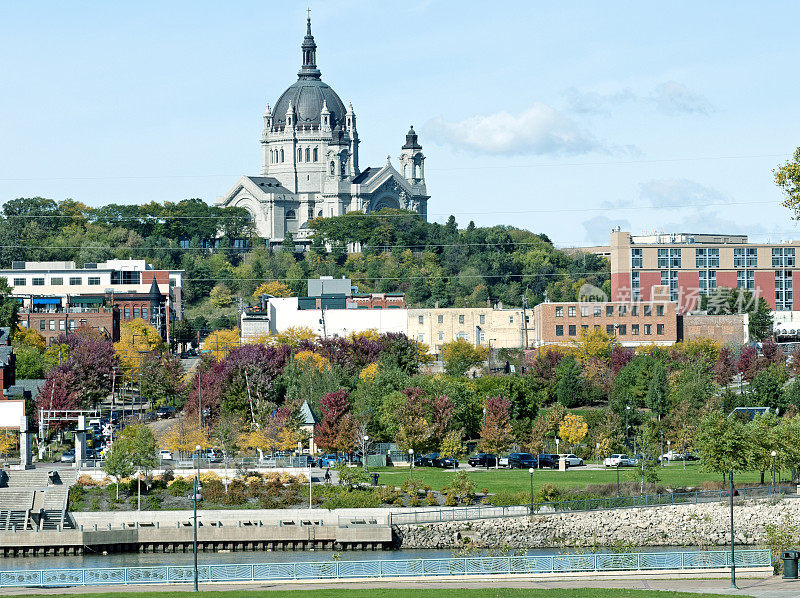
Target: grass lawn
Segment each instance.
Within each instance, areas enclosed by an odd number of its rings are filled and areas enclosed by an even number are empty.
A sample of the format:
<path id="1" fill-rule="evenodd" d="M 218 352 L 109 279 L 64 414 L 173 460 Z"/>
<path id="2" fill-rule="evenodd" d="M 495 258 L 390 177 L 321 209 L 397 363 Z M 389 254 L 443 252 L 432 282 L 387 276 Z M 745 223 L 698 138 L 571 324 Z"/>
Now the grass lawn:
<path id="1" fill-rule="evenodd" d="M 349 598 L 531 598 L 685 598 L 720 597 L 723 595 L 716 594 L 620 589 L 516 589 L 496 587 L 484 589 L 415 589 L 411 588 L 387 589 L 381 588 L 363 589 L 328 589 L 277 591 L 268 591 L 266 595 L 277 598 L 339 598 L 345 591 Z M 206 598 L 263 598 L 266 592 L 242 591 L 202 591 L 191 595 Z M 145 595 L 149 598 L 181 598 L 187 595 L 186 591 L 178 592 L 147 592 L 138 587 L 135 592 Z M 128 593 L 93 593 L 92 598 L 121 598 Z M 30 598 L 46 598 L 42 595 L 29 595 Z"/>
<path id="2" fill-rule="evenodd" d="M 615 469 L 592 470 L 576 467 L 564 472 L 549 470 L 536 470 L 533 474 L 534 487 L 535 491 L 545 484 L 551 484 L 564 488 L 582 488 L 588 484 L 616 483 L 617 473 Z M 505 490 L 511 492 L 528 491 L 530 487 L 530 475 L 527 470 L 489 469 L 476 468 L 467 470 L 469 476 L 476 484 L 478 492 L 485 488 L 491 493 Z M 660 469 L 660 483 L 668 487 L 698 487 L 705 481 L 722 482 L 721 477 L 716 474 L 702 471 L 698 463 L 687 464 L 685 470 L 681 463 L 673 463 Z M 453 475 L 453 471 L 427 467 L 415 467 L 413 474 L 415 482 L 426 484 L 436 491 L 448 484 Z M 379 483 L 400 486 L 409 476 L 409 467 L 398 466 L 369 469 L 380 474 Z M 639 481 L 639 470 L 634 468 L 622 468 L 620 472 L 620 481 Z M 760 472 L 750 472 L 735 477 L 736 484 L 760 482 Z"/>

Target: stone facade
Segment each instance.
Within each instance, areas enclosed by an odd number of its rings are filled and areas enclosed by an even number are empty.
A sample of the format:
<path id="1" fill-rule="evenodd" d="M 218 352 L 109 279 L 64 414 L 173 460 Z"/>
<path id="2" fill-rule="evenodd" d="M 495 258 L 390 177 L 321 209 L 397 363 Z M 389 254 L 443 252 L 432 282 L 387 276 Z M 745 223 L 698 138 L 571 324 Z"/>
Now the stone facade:
<path id="1" fill-rule="evenodd" d="M 538 515 L 530 519 L 526 517 L 415 525 L 400 525 L 394 530 L 403 549 L 444 549 L 461 547 L 466 537 L 478 547 L 495 548 L 503 545 L 513 548 L 535 548 L 609 546 L 632 543 L 636 546 L 717 546 L 730 544 L 730 516 L 728 503 L 699 504 L 544 515 Z M 740 545 L 756 545 L 762 542 L 765 524 L 778 523 L 787 517 L 797 520 L 800 515 L 800 500 L 785 499 L 778 502 L 763 500 L 735 504 L 734 511 L 736 543 Z"/>
<path id="2" fill-rule="evenodd" d="M 312 218 L 339 216 L 351 211 L 376 212 L 384 208 L 411 210 L 427 218 L 427 194 L 424 172 L 424 156 L 413 126 L 409 131 L 399 157 L 402 174 L 392 166 L 388 156 L 384 166 L 361 169 L 359 165 L 359 140 L 355 113 L 351 103 L 347 108 L 333 89 L 322 81 L 316 62 L 316 47 L 309 18 L 306 36 L 302 45 L 302 64 L 297 81 L 281 95 L 273 108 L 268 104 L 263 117 L 262 148 L 262 164 L 260 176 L 243 176 L 216 204 L 223 206 L 244 207 L 250 212 L 257 234 L 271 243 L 281 243 L 288 233 L 301 242 L 307 240 L 310 234 L 308 223 Z"/>
<path id="3" fill-rule="evenodd" d="M 680 317 L 679 334 L 679 339 L 685 341 L 695 340 L 701 338 L 709 338 L 724 344 L 731 344 L 737 346 L 749 343 L 749 334 L 748 325 L 749 321 L 748 313 L 729 315 L 687 315 Z"/>

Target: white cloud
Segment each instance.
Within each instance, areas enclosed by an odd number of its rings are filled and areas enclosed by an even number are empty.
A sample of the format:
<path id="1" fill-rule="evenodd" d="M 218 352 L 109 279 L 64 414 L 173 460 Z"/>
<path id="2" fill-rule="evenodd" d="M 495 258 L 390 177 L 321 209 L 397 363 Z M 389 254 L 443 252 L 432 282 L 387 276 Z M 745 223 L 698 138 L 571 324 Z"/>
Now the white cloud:
<path id="1" fill-rule="evenodd" d="M 542 103 L 536 103 L 517 115 L 506 112 L 499 112 L 485 116 L 472 116 L 458 122 L 448 122 L 440 118 L 429 121 L 425 128 L 425 134 L 435 142 L 486 154 L 507 155 L 575 155 L 598 151 L 604 152 L 609 150 L 589 133 L 554 108 Z"/>
<path id="2" fill-rule="evenodd" d="M 629 221 L 624 219 L 613 219 L 606 216 L 599 215 L 582 222 L 585 232 L 585 238 L 589 243 L 608 244 L 611 231 L 614 227 L 618 226 L 623 230 L 631 230 L 631 225 Z"/>
<path id="3" fill-rule="evenodd" d="M 631 89 L 625 89 L 619 92 L 610 94 L 603 94 L 593 91 L 583 92 L 575 88 L 569 88 L 564 92 L 564 96 L 567 102 L 567 107 L 570 112 L 578 114 L 606 115 L 610 113 L 611 109 L 623 103 L 637 100 L 636 96 Z"/>
<path id="4" fill-rule="evenodd" d="M 668 115 L 689 114 L 695 114 L 706 115 L 713 111 L 713 108 L 708 100 L 703 96 L 692 92 L 680 83 L 673 81 L 668 81 L 657 86 L 653 91 L 649 98 L 657 107 L 660 111 Z"/>
<path id="5" fill-rule="evenodd" d="M 687 179 L 663 179 L 659 180 L 651 180 L 640 184 L 639 189 L 640 200 L 652 206 L 660 208 L 675 208 L 689 206 L 702 206 L 711 203 L 722 203 L 726 201 L 726 196 L 718 190 Z"/>

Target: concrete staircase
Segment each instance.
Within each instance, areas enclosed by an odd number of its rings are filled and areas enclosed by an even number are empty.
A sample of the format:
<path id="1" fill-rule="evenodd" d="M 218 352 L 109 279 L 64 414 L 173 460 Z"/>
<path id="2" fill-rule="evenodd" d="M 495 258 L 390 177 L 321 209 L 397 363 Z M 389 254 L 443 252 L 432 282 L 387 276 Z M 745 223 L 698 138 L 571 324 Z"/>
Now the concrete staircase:
<path id="1" fill-rule="evenodd" d="M 46 529 L 69 529 L 73 527 L 71 518 L 66 510 L 70 487 L 76 482 L 76 473 L 72 471 L 50 471 L 41 469 L 22 471 L 5 471 L 0 478 L 0 530 L 7 530 Z"/>

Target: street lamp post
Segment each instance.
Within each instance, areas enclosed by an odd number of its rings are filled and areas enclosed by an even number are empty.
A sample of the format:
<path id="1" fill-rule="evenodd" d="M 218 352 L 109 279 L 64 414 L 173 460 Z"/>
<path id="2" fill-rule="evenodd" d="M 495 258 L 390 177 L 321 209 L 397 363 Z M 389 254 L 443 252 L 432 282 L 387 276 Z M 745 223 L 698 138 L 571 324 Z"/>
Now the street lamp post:
<path id="1" fill-rule="evenodd" d="M 621 461 L 618 459 L 616 466 L 617 482 L 617 489 L 616 494 L 618 499 L 620 496 L 620 467 Z"/>
<path id="2" fill-rule="evenodd" d="M 660 444 L 661 457 L 659 458 L 660 464 L 663 468 L 664 464 L 664 453 L 663 449 L 664 441 L 664 435 L 663 428 L 660 432 L 661 446 Z"/>
<path id="3" fill-rule="evenodd" d="M 414 450 L 409 448 L 408 452 L 409 456 L 410 476 L 410 481 L 413 486 L 413 478 L 414 456 Z"/>
<path id="4" fill-rule="evenodd" d="M 595 449 L 596 451 L 596 457 L 597 463 L 599 466 L 600 462 L 600 444 L 599 441 L 596 445 Z"/>
<path id="5" fill-rule="evenodd" d="M 626 446 L 628 445 L 629 431 L 629 419 L 630 405 L 626 405 Z"/>
<path id="6" fill-rule="evenodd" d="M 201 445 L 196 445 L 195 450 L 195 472 L 194 483 L 193 506 L 193 548 L 194 570 L 194 592 L 198 592 L 198 581 L 197 544 L 197 500 L 199 489 L 199 452 L 201 449 Z"/>
<path id="7" fill-rule="evenodd" d="M 668 448 L 667 455 L 670 455 L 671 453 L 671 441 L 669 440 L 667 440 L 667 446 Z M 668 460 L 669 462 L 669 458 L 668 456 Z"/>
<path id="8" fill-rule="evenodd" d="M 362 452 L 363 466 L 366 472 L 368 471 L 367 460 L 367 453 L 369 444 L 369 436 L 364 434 L 363 441 L 363 448 Z"/>
<path id="9" fill-rule="evenodd" d="M 530 514 L 532 517 L 533 513 L 533 478 L 534 468 L 530 467 L 532 468 L 529 468 L 530 480 Z"/>
<path id="10" fill-rule="evenodd" d="M 736 583 L 735 570 L 735 552 L 734 545 L 735 541 L 734 530 L 734 511 L 733 507 L 734 501 L 734 493 L 733 470 L 731 468 L 730 475 L 730 536 L 731 558 L 731 589 L 739 589 Z"/>
<path id="11" fill-rule="evenodd" d="M 772 463 L 772 494 L 774 494 L 775 490 L 775 461 L 777 453 L 774 449 L 771 453 Z"/>
<path id="12" fill-rule="evenodd" d="M 558 456 L 559 452 L 559 448 L 560 440 L 557 436 L 555 439 L 556 447 L 556 453 Z"/>

